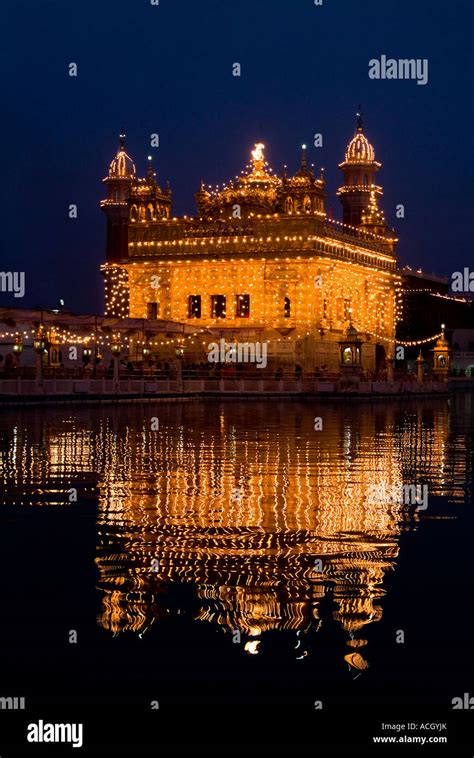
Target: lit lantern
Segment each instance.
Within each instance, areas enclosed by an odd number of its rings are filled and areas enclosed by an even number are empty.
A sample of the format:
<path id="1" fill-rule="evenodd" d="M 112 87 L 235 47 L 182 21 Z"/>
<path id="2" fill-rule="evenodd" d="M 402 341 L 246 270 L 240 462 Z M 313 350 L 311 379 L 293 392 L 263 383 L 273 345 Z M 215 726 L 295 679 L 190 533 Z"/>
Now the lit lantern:
<path id="1" fill-rule="evenodd" d="M 86 339 L 82 350 L 82 360 L 84 365 L 87 365 L 90 361 L 91 356 L 92 354 L 92 350 L 90 346 L 90 343 L 89 339 Z"/>
<path id="2" fill-rule="evenodd" d="M 121 344 L 119 336 L 115 335 L 113 335 L 111 346 L 111 350 L 112 354 L 116 357 L 119 357 L 122 350 L 122 344 Z"/>
<path id="3" fill-rule="evenodd" d="M 43 324 L 39 324 L 34 336 L 33 343 L 34 350 L 39 354 L 42 354 L 46 347 L 46 342 Z"/>
<path id="4" fill-rule="evenodd" d="M 17 332 L 15 336 L 15 341 L 13 347 L 13 353 L 18 357 L 22 354 L 23 350 L 23 346 L 21 334 Z"/>

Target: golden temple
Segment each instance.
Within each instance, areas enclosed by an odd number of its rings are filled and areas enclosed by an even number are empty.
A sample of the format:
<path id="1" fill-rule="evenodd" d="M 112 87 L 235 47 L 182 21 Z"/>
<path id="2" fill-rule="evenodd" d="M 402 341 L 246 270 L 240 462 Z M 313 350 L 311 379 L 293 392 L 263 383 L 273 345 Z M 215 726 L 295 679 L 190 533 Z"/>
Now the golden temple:
<path id="1" fill-rule="evenodd" d="M 265 145 L 259 141 L 251 150 L 249 165 L 233 180 L 214 190 L 203 183 L 195 196 L 197 208 L 195 217 L 173 217 L 171 190 L 159 187 L 150 159 L 146 178 L 137 178 L 135 165 L 125 149 L 124 135 L 106 178 L 107 198 L 100 203 L 107 217 L 107 261 L 101 268 L 105 279 L 106 315 L 177 322 L 196 329 L 195 335 L 211 332 L 216 338 L 266 342 L 270 365 L 299 364 L 309 371 L 317 366 L 340 367 L 339 343 L 351 328 L 361 342 L 361 362 L 364 369 L 374 370 L 383 365 L 386 357 L 393 354 L 400 279 L 396 271 L 396 237 L 377 205 L 383 189 L 376 183 L 376 174 L 381 166 L 358 118 L 355 134 L 347 146 L 343 162 L 339 166 L 344 180 L 337 193 L 343 208 L 342 224 L 326 213 L 324 173 L 316 177 L 303 144 L 299 168 L 291 177 L 285 168 L 278 176 L 265 160 Z M 205 342 L 196 341 L 187 358 L 196 361 L 203 359 Z"/>

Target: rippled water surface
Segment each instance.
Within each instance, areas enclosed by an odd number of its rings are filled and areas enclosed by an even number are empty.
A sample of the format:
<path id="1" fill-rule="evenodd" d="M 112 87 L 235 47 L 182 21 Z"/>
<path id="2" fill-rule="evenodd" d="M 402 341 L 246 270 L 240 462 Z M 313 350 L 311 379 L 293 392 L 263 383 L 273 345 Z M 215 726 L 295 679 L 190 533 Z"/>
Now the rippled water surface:
<path id="1" fill-rule="evenodd" d="M 5 410 L 0 419 L 0 442 L 2 551 L 16 580 L 3 590 L 11 612 L 3 634 L 24 658 L 28 636 L 43 639 L 78 627 L 90 642 L 82 664 L 104 698 L 133 677 L 135 640 L 166 673 L 161 696 L 186 700 L 227 697 L 230 686 L 233 699 L 268 701 L 274 696 L 312 703 L 325 686 L 340 680 L 343 697 L 352 697 L 343 687 L 361 686 L 360 696 L 376 698 L 389 678 L 395 691 L 450 692 L 463 660 L 445 658 L 445 648 L 460 640 L 445 619 L 456 612 L 449 601 L 461 603 L 471 590 L 467 560 L 472 541 L 472 474 L 473 444 L 472 395 L 462 393 L 450 399 L 345 404 L 245 402 L 197 403 Z M 428 507 L 422 510 L 387 495 L 368 497 L 375 484 L 387 493 L 408 484 L 427 485 Z M 121 672 L 100 666 L 111 639 L 125 646 Z M 410 647 L 394 643 L 398 629 L 410 634 Z M 178 690 L 185 666 L 187 684 Z M 148 665 L 140 657 L 142 679 Z M 438 658 L 435 668 L 428 668 L 433 655 Z"/>

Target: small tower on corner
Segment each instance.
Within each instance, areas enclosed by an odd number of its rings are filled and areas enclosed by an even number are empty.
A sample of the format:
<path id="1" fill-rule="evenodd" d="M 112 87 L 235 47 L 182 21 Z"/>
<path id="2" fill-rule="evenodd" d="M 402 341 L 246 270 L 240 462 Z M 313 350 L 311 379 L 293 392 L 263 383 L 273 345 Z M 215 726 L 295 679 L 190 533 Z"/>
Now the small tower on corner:
<path id="1" fill-rule="evenodd" d="M 356 130 L 353 138 L 349 143 L 345 152 L 345 160 L 338 165 L 344 176 L 344 184 L 338 189 L 337 194 L 341 201 L 343 208 L 343 223 L 355 227 L 360 225 L 362 221 L 362 215 L 367 213 L 372 202 L 383 194 L 381 186 L 376 185 L 376 174 L 382 164 L 375 160 L 374 148 L 369 142 L 363 132 L 363 126 L 360 105 L 357 117 Z"/>
<path id="2" fill-rule="evenodd" d="M 281 208 L 283 212 L 289 215 L 295 214 L 319 214 L 323 219 L 325 215 L 324 202 L 325 198 L 324 185 L 324 179 L 322 175 L 318 178 L 315 178 L 312 164 L 308 167 L 306 152 L 306 145 L 302 144 L 301 151 L 300 166 L 293 177 L 287 178 L 286 167 L 282 178 L 281 199 Z"/>
<path id="3" fill-rule="evenodd" d="M 135 165 L 125 150 L 125 135 L 121 133 L 118 151 L 110 165 L 107 177 L 102 180 L 107 190 L 107 197 L 99 203 L 107 218 L 106 247 L 106 262 L 101 268 L 104 278 L 105 300 L 105 315 L 115 317 L 127 317 L 129 313 L 129 300 L 128 277 L 126 269 L 119 264 L 126 261 L 128 257 L 129 196 L 136 173 Z"/>
<path id="4" fill-rule="evenodd" d="M 100 206 L 107 218 L 107 231 L 106 258 L 107 262 L 116 262 L 124 260 L 128 257 L 128 221 L 129 215 L 128 202 L 131 184 L 136 174 L 135 164 L 125 150 L 125 134 L 121 134 L 118 151 L 109 168 L 108 176 L 102 180 L 107 190 L 107 198 L 101 201 Z"/>

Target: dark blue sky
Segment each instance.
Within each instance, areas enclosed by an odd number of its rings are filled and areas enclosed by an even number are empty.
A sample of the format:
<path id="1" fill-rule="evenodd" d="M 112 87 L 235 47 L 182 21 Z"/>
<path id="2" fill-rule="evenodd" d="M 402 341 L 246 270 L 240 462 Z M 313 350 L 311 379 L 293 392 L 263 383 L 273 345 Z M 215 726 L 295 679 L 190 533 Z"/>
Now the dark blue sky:
<path id="1" fill-rule="evenodd" d="M 276 172 L 285 163 L 295 170 L 302 141 L 312 145 L 314 132 L 323 133 L 324 148 L 308 150 L 311 162 L 326 168 L 328 200 L 336 218 L 342 218 L 335 192 L 340 181 L 337 165 L 354 130 L 354 113 L 359 102 L 363 105 L 365 131 L 384 166 L 378 177 L 384 188 L 383 210 L 399 234 L 399 261 L 447 274 L 473 263 L 472 240 L 474 235 L 473 106 L 473 38 L 474 2 L 466 0 L 325 0 L 321 8 L 308 0 L 161 0 L 158 8 L 144 0 L 13 0 L 2 5 L 2 43 L 0 52 L 3 96 L 1 270 L 26 271 L 26 295 L 22 300 L 1 294 L 0 303 L 21 306 L 56 303 L 61 296 L 76 311 L 102 312 L 102 283 L 98 268 L 104 258 L 105 220 L 97 205 L 104 191 L 101 183 L 117 145 L 117 136 L 123 124 L 127 133 L 127 147 L 142 175 L 146 171 L 146 155 L 152 152 L 160 183 L 170 178 L 175 214 L 194 213 L 194 194 L 201 178 L 215 184 L 235 175 L 247 163 L 250 147 L 261 138 L 266 145 L 266 157 Z M 381 57 L 429 59 L 429 84 L 420 87 L 415 81 L 375 81 L 368 78 L 368 60 Z M 66 216 L 69 203 L 78 203 L 79 219 L 72 221 Z M 149 134 L 159 132 L 160 149 L 149 150 Z M 395 204 L 405 204 L 406 220 L 395 219 Z M 243 66 L 241 78 L 232 77 L 232 64 L 237 61 Z M 78 63 L 79 77 L 68 77 L 68 63 Z"/>

